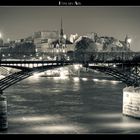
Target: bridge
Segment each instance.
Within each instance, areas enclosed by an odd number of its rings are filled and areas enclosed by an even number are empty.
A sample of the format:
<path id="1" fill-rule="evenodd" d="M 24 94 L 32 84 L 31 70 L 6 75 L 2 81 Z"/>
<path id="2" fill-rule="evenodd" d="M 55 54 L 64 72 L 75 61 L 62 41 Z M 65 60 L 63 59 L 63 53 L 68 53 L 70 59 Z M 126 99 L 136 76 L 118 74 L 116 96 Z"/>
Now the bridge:
<path id="1" fill-rule="evenodd" d="M 6 72 L 6 71 L 5 67 L 9 67 L 11 68 L 18 69 L 19 70 L 13 73 L 9 73 L 6 77 L 1 79 L 0 82 L 0 100 L 1 104 L 0 117 L 0 130 L 6 129 L 8 128 L 7 117 L 7 105 L 6 98 L 7 97 L 3 96 L 3 91 L 14 84 L 33 75 L 35 73 L 43 72 L 44 71 L 75 64 L 80 64 L 87 69 L 91 69 L 99 71 L 112 76 L 118 80 L 123 82 L 128 86 L 140 86 L 140 58 L 139 60 L 140 53 L 111 53 L 107 53 L 103 52 L 99 53 L 95 52 L 97 53 L 80 54 L 80 55 L 76 57 L 76 54 L 72 54 L 73 57 L 70 58 L 70 60 L 63 59 L 59 60 L 53 60 L 49 61 L 44 59 L 40 60 L 32 60 L 24 59 L 26 60 L 1 59 L 0 62 L 0 71 Z"/>
<path id="2" fill-rule="evenodd" d="M 52 61 L 44 60 L 11 60 L 1 60 L 0 62 L 0 66 L 1 68 L 5 67 L 16 68 L 14 69 L 19 69 L 20 71 L 13 73 L 0 80 L 0 93 L 3 94 L 3 91 L 14 84 L 33 75 L 35 73 L 42 72 L 48 70 L 57 68 L 69 65 L 77 64 L 81 64 L 88 69 L 91 69 L 99 71 L 112 76 L 118 80 L 123 82 L 128 86 L 139 86 L 140 77 L 139 72 L 140 74 L 139 66 L 140 68 L 140 62 L 136 59 L 140 54 L 136 53 L 129 53 L 129 57 L 128 58 L 128 53 L 111 53 L 109 56 L 109 53 L 96 53 L 91 53 L 94 57 L 94 59 L 90 59 L 78 60 L 74 59 L 68 60 L 50 60 Z M 90 55 L 88 54 L 88 56 L 92 56 Z M 112 58 L 113 59 L 110 59 L 108 58 Z M 118 59 L 114 59 L 114 58 L 116 58 Z"/>

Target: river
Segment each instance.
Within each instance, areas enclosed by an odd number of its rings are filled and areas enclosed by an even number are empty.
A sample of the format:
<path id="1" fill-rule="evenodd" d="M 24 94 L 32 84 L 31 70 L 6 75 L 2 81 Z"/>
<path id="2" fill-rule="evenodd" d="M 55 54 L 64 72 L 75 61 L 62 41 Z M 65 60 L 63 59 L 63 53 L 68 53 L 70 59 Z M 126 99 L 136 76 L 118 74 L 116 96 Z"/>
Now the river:
<path id="1" fill-rule="evenodd" d="M 121 82 L 113 80 L 104 77 L 99 73 L 94 73 L 90 76 L 70 77 L 41 77 L 37 75 L 32 76 L 8 88 L 4 92 L 7 98 L 8 108 L 8 130 L 0 133 L 13 134 L 101 134 L 116 133 L 120 134 L 139 133 L 140 131 L 140 120 L 129 117 L 122 115 L 122 97 L 123 99 L 122 89 L 126 86 Z"/>

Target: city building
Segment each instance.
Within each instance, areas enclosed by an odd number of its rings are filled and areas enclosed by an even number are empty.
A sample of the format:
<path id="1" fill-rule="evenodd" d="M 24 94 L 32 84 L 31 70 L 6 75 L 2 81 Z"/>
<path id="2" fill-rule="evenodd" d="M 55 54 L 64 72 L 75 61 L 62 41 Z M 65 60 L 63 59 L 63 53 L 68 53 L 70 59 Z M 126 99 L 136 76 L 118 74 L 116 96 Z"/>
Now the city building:
<path id="1" fill-rule="evenodd" d="M 62 18 L 61 20 L 61 24 L 59 38 L 51 43 L 53 51 L 52 49 L 52 51 L 54 55 L 54 56 L 58 56 L 59 55 L 60 56 L 65 55 L 68 53 L 66 52 L 73 51 L 74 51 L 75 45 L 74 47 L 74 43 L 70 41 L 64 33 L 62 21 Z"/>
<path id="2" fill-rule="evenodd" d="M 52 43 L 54 41 L 56 41 L 59 37 L 58 31 L 50 31 L 46 30 L 48 31 L 39 31 L 34 33 L 33 37 L 33 41 L 36 46 L 36 53 L 39 54 L 43 52 L 47 53 L 45 52 L 50 52 L 52 48 L 51 42 Z"/>

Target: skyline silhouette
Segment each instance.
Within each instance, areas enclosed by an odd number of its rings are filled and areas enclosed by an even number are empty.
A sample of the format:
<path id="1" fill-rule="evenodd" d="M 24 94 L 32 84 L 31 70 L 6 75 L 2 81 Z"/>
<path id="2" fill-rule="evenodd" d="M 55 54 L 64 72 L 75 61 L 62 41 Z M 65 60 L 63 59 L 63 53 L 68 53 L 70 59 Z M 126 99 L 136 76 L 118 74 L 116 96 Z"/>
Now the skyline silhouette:
<path id="1" fill-rule="evenodd" d="M 61 17 L 63 20 L 63 24 L 64 34 L 68 35 L 77 33 L 79 35 L 85 35 L 91 32 L 96 32 L 100 36 L 105 36 L 114 37 L 120 40 L 124 40 L 126 35 L 131 38 L 132 38 L 131 49 L 135 51 L 140 51 L 139 45 L 140 43 L 140 30 L 139 32 L 140 19 L 139 15 L 140 11 L 140 7 L 138 6 L 91 6 L 75 7 L 65 6 L 67 7 L 59 6 L 5 6 L 0 6 L 0 18 L 1 16 L 0 25 L 0 31 L 5 41 L 9 38 L 13 40 L 24 38 L 29 36 L 33 34 L 34 32 L 42 30 L 56 30 L 60 31 L 61 23 Z"/>

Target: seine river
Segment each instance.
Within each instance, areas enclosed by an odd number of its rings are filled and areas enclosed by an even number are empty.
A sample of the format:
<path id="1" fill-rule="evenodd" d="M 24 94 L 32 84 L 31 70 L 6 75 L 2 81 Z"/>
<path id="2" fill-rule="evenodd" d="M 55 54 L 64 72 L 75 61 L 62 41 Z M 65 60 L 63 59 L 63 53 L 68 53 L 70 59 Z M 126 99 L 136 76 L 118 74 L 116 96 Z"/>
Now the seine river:
<path id="1" fill-rule="evenodd" d="M 77 134 L 87 134 L 114 133 L 123 134 L 136 133 L 140 133 L 140 120 L 132 118 L 122 115 L 122 96 L 123 98 L 122 90 L 126 85 L 122 83 L 105 77 L 99 73 L 94 73 L 89 76 L 71 77 L 41 77 L 36 75 L 22 81 L 6 89 L 4 93 L 7 97 L 8 107 L 8 130 L 0 133 L 13 134 Z"/>

